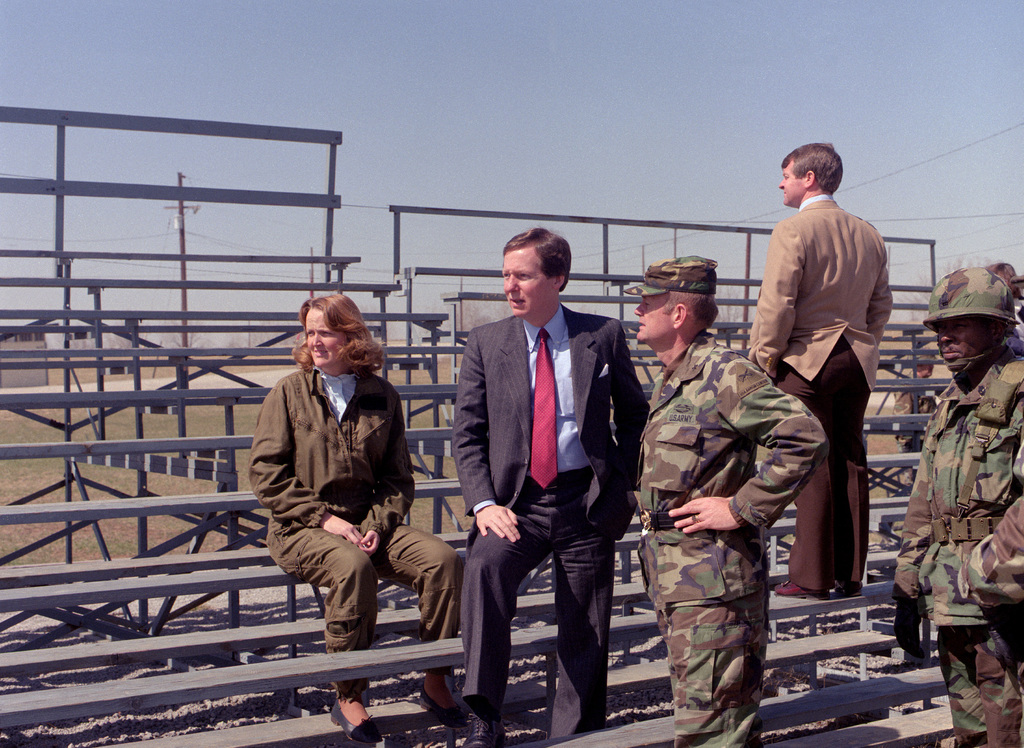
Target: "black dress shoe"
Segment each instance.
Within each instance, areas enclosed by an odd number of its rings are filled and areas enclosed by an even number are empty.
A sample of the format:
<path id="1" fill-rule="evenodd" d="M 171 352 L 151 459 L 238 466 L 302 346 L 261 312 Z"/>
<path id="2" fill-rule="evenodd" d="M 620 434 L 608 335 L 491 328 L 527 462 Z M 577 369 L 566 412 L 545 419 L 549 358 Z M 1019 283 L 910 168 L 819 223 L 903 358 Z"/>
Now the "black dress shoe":
<path id="1" fill-rule="evenodd" d="M 474 714 L 471 718 L 471 731 L 470 735 L 463 744 L 462 748 L 504 748 L 505 736 L 504 728 L 500 720 L 490 721 L 482 720 Z"/>
<path id="2" fill-rule="evenodd" d="M 858 581 L 844 581 L 846 582 L 837 581 L 835 587 L 835 593 L 837 597 L 845 598 L 861 596 L 862 592 L 862 583 Z"/>
<path id="3" fill-rule="evenodd" d="M 381 733 L 370 717 L 366 719 L 358 725 L 354 725 L 345 718 L 340 708 L 340 703 L 336 698 L 331 711 L 331 719 L 334 724 L 341 727 L 350 740 L 367 745 L 376 745 L 382 741 Z"/>
<path id="4" fill-rule="evenodd" d="M 465 728 L 468 724 L 468 720 L 464 712 L 457 706 L 446 708 L 441 706 L 436 702 L 422 689 L 419 699 L 419 704 L 433 714 L 438 720 L 443 725 L 450 728 L 457 729 Z"/>

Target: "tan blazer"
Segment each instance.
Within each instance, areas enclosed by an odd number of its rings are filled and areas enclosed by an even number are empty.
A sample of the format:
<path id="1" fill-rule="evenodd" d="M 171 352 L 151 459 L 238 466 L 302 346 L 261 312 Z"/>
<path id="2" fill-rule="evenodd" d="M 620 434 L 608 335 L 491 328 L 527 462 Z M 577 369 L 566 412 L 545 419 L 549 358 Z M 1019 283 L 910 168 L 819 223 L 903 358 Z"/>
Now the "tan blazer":
<path id="1" fill-rule="evenodd" d="M 812 380 L 818 373 L 841 336 L 845 337 L 860 362 L 869 386 L 874 386 L 882 334 L 892 308 L 892 297 L 888 282 L 887 253 L 881 236 L 870 224 L 840 209 L 833 200 L 822 200 L 778 223 L 772 233 L 751 336 L 750 358 L 771 376 L 775 377 L 779 361 L 785 361 L 807 380 Z"/>

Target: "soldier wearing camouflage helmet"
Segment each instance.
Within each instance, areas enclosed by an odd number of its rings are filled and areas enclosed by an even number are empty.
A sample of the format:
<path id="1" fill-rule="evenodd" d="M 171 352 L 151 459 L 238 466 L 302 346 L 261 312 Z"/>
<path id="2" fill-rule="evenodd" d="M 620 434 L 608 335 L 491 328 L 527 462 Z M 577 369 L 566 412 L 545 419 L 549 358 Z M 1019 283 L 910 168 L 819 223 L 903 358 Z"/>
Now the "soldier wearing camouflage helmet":
<path id="1" fill-rule="evenodd" d="M 922 615 L 937 625 L 939 662 L 947 685 L 957 746 L 1020 746 L 1021 700 L 1015 668 L 1007 668 L 981 608 L 958 585 L 959 575 L 972 550 L 998 526 L 1006 510 L 1022 493 L 1022 474 L 1014 466 L 1024 426 L 1024 361 L 1017 360 L 1004 341 L 1015 320 L 1011 291 L 1002 280 L 984 268 L 968 268 L 955 271 L 941 279 L 932 293 L 925 325 L 936 333 L 940 355 L 954 375 L 950 386 L 942 393 L 926 430 L 918 474 L 909 499 L 895 579 L 896 618 L 893 625 L 900 646 L 914 656 L 923 657 L 919 628 Z"/>
<path id="2" fill-rule="evenodd" d="M 777 519 L 828 453 L 823 428 L 800 401 L 776 388 L 765 373 L 742 355 L 719 345 L 707 330 L 716 317 L 716 262 L 696 256 L 656 262 L 647 269 L 643 283 L 625 291 L 643 298 L 636 310 L 639 322 L 638 340 L 650 346 L 665 366 L 655 382 L 649 419 L 643 435 L 638 499 L 643 527 L 640 550 L 645 579 L 669 653 L 669 667 L 674 695 L 676 746 L 761 746 L 758 710 L 767 640 L 767 568 L 763 531 Z M 762 463 L 755 462 L 759 445 L 768 449 Z"/>

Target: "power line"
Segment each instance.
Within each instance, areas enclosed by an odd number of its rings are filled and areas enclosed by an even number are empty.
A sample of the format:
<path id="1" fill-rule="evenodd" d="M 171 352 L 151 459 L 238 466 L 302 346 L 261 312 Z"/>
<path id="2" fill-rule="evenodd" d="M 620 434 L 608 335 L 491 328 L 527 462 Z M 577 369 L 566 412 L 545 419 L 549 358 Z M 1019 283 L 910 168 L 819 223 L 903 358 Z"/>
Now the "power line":
<path id="1" fill-rule="evenodd" d="M 1016 124 L 967 144 L 957 147 L 945 152 L 886 174 L 868 180 L 849 187 L 844 188 L 844 193 L 891 177 L 962 151 L 1020 128 L 1024 126 L 1024 121 Z M 765 213 L 741 220 L 740 223 L 754 222 L 760 219 L 783 212 L 782 208 Z M 917 220 L 945 220 L 943 219 L 891 219 L 908 221 Z M 979 218 L 984 216 L 975 216 Z"/>
<path id="2" fill-rule="evenodd" d="M 0 177 L 11 178 L 15 178 L 33 180 L 41 181 L 49 178 L 47 177 L 42 177 L 26 175 L 7 173 L 0 172 Z"/>
<path id="3" fill-rule="evenodd" d="M 1019 128 L 1024 127 L 1024 120 L 1005 129 L 972 142 L 932 157 L 881 176 L 860 183 L 851 187 L 846 188 L 847 192 L 902 173 L 972 147 L 1012 131 Z"/>
<path id="4" fill-rule="evenodd" d="M 872 218 L 872 223 L 897 222 L 943 221 L 950 220 L 968 220 L 994 218 L 1015 218 L 1024 217 L 1024 212 L 1014 212 L 1010 213 L 990 214 L 984 214 L 953 216 L 924 217 L 920 218 L 892 218 L 886 219 Z"/>
<path id="5" fill-rule="evenodd" d="M 226 240 L 190 231 L 186 235 L 193 237 L 204 239 L 214 244 L 229 248 L 252 251 L 258 254 L 274 254 L 279 252 L 272 248 L 259 247 Z"/>

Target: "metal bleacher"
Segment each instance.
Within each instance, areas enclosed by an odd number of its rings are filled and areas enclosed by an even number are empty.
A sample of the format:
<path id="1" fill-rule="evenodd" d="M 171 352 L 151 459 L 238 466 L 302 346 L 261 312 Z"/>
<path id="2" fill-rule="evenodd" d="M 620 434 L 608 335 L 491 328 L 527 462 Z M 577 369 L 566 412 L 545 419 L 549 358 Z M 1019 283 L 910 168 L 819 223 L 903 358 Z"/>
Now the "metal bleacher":
<path id="1" fill-rule="evenodd" d="M 305 608 L 296 601 L 303 584 L 274 566 L 265 551 L 266 515 L 247 488 L 246 465 L 254 415 L 273 382 L 293 367 L 297 304 L 311 293 L 344 292 L 355 297 L 375 335 L 387 343 L 385 372 L 402 395 L 418 484 L 416 521 L 464 551 L 467 530 L 451 457 L 450 426 L 468 308 L 504 314 L 499 270 L 402 264 L 402 216 L 513 221 L 516 225 L 586 223 L 602 231 L 601 271 L 575 273 L 565 303 L 621 319 L 642 381 L 649 387 L 660 361 L 635 341 L 634 297 L 621 294 L 640 274 L 610 272 L 610 231 L 622 228 L 709 232 L 727 241 L 765 236 L 771 230 L 736 226 L 394 206 L 394 282 L 360 282 L 360 257 L 333 255 L 336 152 L 342 133 L 224 123 L 0 107 L 0 122 L 55 128 L 60 151 L 54 179 L 0 178 L 0 193 L 35 195 L 56 203 L 53 250 L 0 250 L 0 258 L 34 262 L 38 274 L 3 274 L 0 287 L 21 291 L 47 290 L 60 304 L 8 304 L 0 313 L 0 465 L 18 468 L 26 478 L 0 492 L 0 739 L 34 721 L 72 720 L 264 690 L 290 691 L 289 720 L 190 734 L 190 745 L 319 745 L 335 732 L 324 716 L 295 703 L 299 685 L 344 676 L 382 679 L 441 664 L 462 664 L 458 642 L 402 643 L 367 652 L 323 655 L 316 592 Z M 65 129 L 78 127 L 327 146 L 327 188 L 316 194 L 69 181 L 63 176 Z M 134 254 L 69 251 L 64 245 L 63 204 L 82 196 L 310 208 L 326 225 L 320 255 Z M 890 630 L 868 616 L 868 606 L 886 605 L 893 555 L 881 549 L 871 557 L 865 597 L 858 601 L 772 601 L 773 622 L 799 617 L 810 622 L 807 638 L 773 640 L 769 664 L 811 673 L 812 693 L 768 699 L 764 718 L 768 728 L 815 722 L 824 714 L 845 715 L 929 702 L 942 691 L 931 669 L 893 675 L 872 692 L 857 677 L 825 689 L 822 662 L 831 657 L 891 656 L 902 662 Z M 922 432 L 924 418 L 891 416 L 892 396 L 904 390 L 940 390 L 948 379 L 914 380 L 915 364 L 935 357 L 933 343 L 913 320 L 922 315 L 923 286 L 894 287 L 900 319 L 887 328 L 878 383 L 866 424 L 873 488 L 872 531 L 891 539 L 916 454 L 895 452 L 894 434 Z M 633 654 L 633 642 L 659 636 L 632 558 L 636 530 L 621 541 L 613 637 L 621 652 L 609 680 L 613 694 L 666 687 L 665 665 Z M 544 726 L 551 705 L 555 628 L 547 623 L 515 632 L 516 655 L 541 659 L 539 676 L 510 690 L 509 711 L 525 724 Z M 717 337 L 738 352 L 745 350 L 758 282 L 748 278 L 722 279 Z M 118 680 L 118 687 L 52 686 L 50 673 L 113 663 L 165 663 L 169 671 L 154 677 Z M 672 726 L 663 717 L 587 737 L 588 745 L 665 745 Z M 216 291 L 215 301 L 187 311 L 124 303 L 122 292 Z M 373 708 L 388 734 L 421 729 L 430 721 L 415 705 L 400 701 Z M 271 623 L 247 625 L 245 593 L 278 588 L 285 600 Z M 260 265 L 313 266 L 319 279 L 307 282 L 251 280 L 245 271 Z M 90 261 L 171 262 L 166 277 L 155 279 L 128 270 L 107 278 Z M 216 598 L 227 602 L 215 630 L 183 635 L 176 626 Z M 382 612 L 378 631 L 399 637 L 416 629 L 407 599 Z M 794 512 L 790 510 L 771 533 L 773 577 L 783 574 Z M 529 589 L 519 603 L 523 618 L 547 622 L 552 606 L 550 592 Z M 114 522 L 135 524 L 131 548 L 113 552 L 107 538 Z M 44 377 L 47 385 L 13 388 L 4 384 L 8 372 Z M 849 614 L 850 631 L 818 631 L 815 621 Z M 934 267 L 934 241 L 891 237 L 890 242 L 929 246 Z M 451 287 L 431 296 L 427 278 L 449 280 Z M 156 484 L 172 478 L 188 489 L 162 490 Z M 155 745 L 182 744 L 173 730 Z M 29 621 L 38 624 L 30 637 L 15 632 Z M 46 339 L 46 346 L 20 346 L 18 341 Z M 202 270 L 211 266 L 231 268 L 224 276 Z M 913 730 L 907 720 L 883 730 Z M 933 719 L 930 736 L 946 728 Z M 234 343 L 208 345 L 225 335 Z"/>

